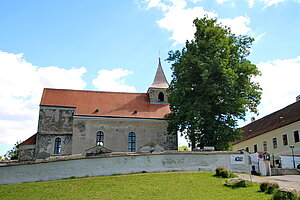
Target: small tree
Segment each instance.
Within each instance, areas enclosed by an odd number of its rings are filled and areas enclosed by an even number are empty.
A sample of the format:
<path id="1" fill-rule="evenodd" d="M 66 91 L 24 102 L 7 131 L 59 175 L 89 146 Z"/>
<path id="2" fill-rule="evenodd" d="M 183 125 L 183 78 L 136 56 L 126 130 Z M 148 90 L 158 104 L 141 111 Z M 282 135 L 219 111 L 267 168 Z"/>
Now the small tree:
<path id="1" fill-rule="evenodd" d="M 18 158 L 19 150 L 18 145 L 21 143 L 18 141 L 13 145 L 15 146 L 4 155 L 4 156 L 10 160 L 17 160 Z"/>
<path id="2" fill-rule="evenodd" d="M 196 29 L 193 40 L 187 41 L 182 51 L 170 51 L 168 60 L 173 62 L 171 70 L 173 70 L 172 79 L 169 90 L 169 98 L 171 113 L 167 116 L 168 120 L 168 132 L 173 133 L 179 131 L 189 139 L 194 150 L 196 143 L 202 148 L 205 146 L 214 146 L 216 150 L 227 150 L 229 147 L 229 143 L 239 139 L 241 131 L 237 127 L 237 119 L 244 119 L 247 111 L 257 112 L 257 107 L 260 102 L 261 93 L 261 89 L 257 83 L 253 82 L 252 78 L 260 74 L 256 66 L 246 59 L 250 52 L 249 49 L 254 39 L 243 35 L 237 36 L 231 33 L 230 29 L 217 23 L 217 19 L 210 19 L 206 17 L 200 19 L 195 19 L 194 22 Z"/>
<path id="3" fill-rule="evenodd" d="M 178 151 L 190 151 L 190 149 L 186 146 L 179 146 L 178 149 Z"/>

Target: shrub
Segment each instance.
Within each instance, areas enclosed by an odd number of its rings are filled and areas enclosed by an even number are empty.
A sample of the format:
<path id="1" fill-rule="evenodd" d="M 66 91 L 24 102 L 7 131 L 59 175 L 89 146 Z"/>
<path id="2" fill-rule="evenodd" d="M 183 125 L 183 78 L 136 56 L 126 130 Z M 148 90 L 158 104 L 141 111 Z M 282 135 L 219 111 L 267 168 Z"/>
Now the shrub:
<path id="1" fill-rule="evenodd" d="M 297 193 L 292 191 L 281 190 L 277 190 L 274 194 L 272 198 L 274 200 L 295 200 L 300 199 L 298 196 L 297 198 Z"/>
<path id="2" fill-rule="evenodd" d="M 228 169 L 225 169 L 227 168 L 220 166 L 222 167 L 217 167 L 215 171 L 216 171 L 216 176 L 220 176 L 220 172 Z"/>
<path id="3" fill-rule="evenodd" d="M 297 169 L 300 169 L 300 164 L 298 164 L 297 167 Z"/>
<path id="4" fill-rule="evenodd" d="M 267 189 L 266 193 L 269 194 L 271 194 L 275 192 L 279 189 L 279 185 L 276 183 L 269 183 Z"/>
<path id="5" fill-rule="evenodd" d="M 215 176 L 218 176 L 224 178 L 229 178 L 231 174 L 230 173 L 225 167 L 218 167 L 217 169 L 216 167 L 216 172 Z"/>
<path id="6" fill-rule="evenodd" d="M 269 182 L 264 182 L 260 184 L 260 191 L 262 192 L 266 192 L 266 191 L 268 187 Z"/>
<path id="7" fill-rule="evenodd" d="M 262 192 L 266 192 L 267 194 L 271 194 L 278 190 L 279 189 L 279 185 L 276 183 L 266 182 L 264 182 L 260 184 L 260 191 Z"/>
<path id="8" fill-rule="evenodd" d="M 226 168 L 224 171 L 223 169 L 220 173 L 220 176 L 223 178 L 229 178 L 230 177 L 230 173 Z"/>

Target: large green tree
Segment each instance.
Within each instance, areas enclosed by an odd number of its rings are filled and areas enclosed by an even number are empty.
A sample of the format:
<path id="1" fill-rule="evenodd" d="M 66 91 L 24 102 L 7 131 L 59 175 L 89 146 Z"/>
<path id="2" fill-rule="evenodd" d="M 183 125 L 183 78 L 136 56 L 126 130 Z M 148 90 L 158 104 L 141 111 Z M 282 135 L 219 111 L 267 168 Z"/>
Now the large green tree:
<path id="1" fill-rule="evenodd" d="M 216 150 L 228 150 L 229 144 L 239 138 L 241 132 L 237 127 L 237 120 L 245 119 L 246 111 L 257 112 L 257 107 L 260 102 L 261 90 L 259 84 L 253 81 L 253 77 L 261 74 L 256 66 L 246 59 L 250 52 L 249 49 L 254 39 L 243 35 L 237 36 L 231 32 L 230 28 L 224 26 L 218 23 L 216 19 L 205 17 L 201 19 L 195 19 L 194 22 L 196 29 L 193 40 L 186 42 L 185 46 L 182 50 L 170 51 L 168 60 L 173 63 L 171 69 L 173 70 L 172 79 L 169 90 L 169 97 L 170 107 L 172 112 L 167 117 L 169 122 L 168 129 L 170 133 L 180 131 L 192 144 L 193 149 L 197 143 L 200 147 L 207 146 L 214 146 Z"/>

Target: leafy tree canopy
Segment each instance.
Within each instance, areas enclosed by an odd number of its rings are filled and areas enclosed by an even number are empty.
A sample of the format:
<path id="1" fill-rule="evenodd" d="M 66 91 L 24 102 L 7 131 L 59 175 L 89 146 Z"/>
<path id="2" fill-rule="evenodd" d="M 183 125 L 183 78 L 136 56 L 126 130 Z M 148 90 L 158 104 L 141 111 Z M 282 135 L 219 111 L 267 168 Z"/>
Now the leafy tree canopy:
<path id="1" fill-rule="evenodd" d="M 201 19 L 195 19 L 194 22 L 196 29 L 193 40 L 186 42 L 185 46 L 182 50 L 170 51 L 168 61 L 172 62 L 172 79 L 169 90 L 169 100 L 172 113 L 167 116 L 169 122 L 168 129 L 169 133 L 179 131 L 189 139 L 192 144 L 193 149 L 197 143 L 200 147 L 207 146 L 214 146 L 216 150 L 227 150 L 229 147 L 229 143 L 239 139 L 241 131 L 237 127 L 237 119 L 244 119 L 247 111 L 257 113 L 257 107 L 260 102 L 261 90 L 259 84 L 253 81 L 253 77 L 261 74 L 256 66 L 246 59 L 250 52 L 250 46 L 255 39 L 243 35 L 237 36 L 232 33 L 230 29 L 217 23 L 217 20 L 205 17 Z"/>

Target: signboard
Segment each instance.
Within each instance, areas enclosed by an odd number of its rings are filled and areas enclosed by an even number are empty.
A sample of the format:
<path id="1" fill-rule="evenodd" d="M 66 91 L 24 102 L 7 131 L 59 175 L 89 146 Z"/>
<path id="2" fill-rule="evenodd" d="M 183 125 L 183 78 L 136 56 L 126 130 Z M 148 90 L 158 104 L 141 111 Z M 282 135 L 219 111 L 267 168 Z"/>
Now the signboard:
<path id="1" fill-rule="evenodd" d="M 216 149 L 212 146 L 204 146 L 203 149 L 205 151 L 214 151 Z"/>
<path id="2" fill-rule="evenodd" d="M 231 155 L 231 164 L 244 164 L 244 155 Z"/>

